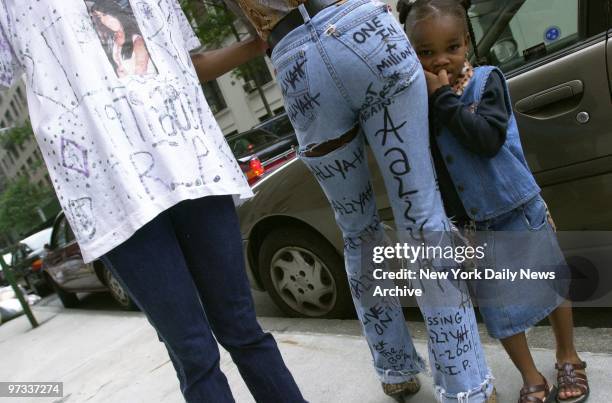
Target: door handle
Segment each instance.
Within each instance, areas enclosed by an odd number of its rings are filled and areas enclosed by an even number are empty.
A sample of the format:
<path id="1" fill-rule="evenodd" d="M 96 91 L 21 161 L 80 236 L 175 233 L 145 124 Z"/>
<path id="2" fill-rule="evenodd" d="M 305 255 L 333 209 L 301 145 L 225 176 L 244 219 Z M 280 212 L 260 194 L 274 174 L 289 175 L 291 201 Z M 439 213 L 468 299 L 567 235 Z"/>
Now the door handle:
<path id="1" fill-rule="evenodd" d="M 574 80 L 550 88 L 527 97 L 520 100 L 515 103 L 515 110 L 521 113 L 523 113 L 537 109 L 560 101 L 566 99 L 571 98 L 583 92 L 584 88 L 583 82 L 580 80 Z"/>

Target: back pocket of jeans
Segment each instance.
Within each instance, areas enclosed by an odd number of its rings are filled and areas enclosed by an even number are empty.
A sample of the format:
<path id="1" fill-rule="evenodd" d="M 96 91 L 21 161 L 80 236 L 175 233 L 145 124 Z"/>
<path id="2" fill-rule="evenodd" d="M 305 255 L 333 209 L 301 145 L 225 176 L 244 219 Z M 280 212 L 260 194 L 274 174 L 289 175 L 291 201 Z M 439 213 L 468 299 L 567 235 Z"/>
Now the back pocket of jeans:
<path id="1" fill-rule="evenodd" d="M 292 124 L 297 130 L 303 131 L 307 130 L 311 123 L 316 119 L 320 105 L 320 93 L 312 94 L 311 91 L 308 73 L 308 62 L 305 49 L 303 48 L 292 50 L 285 55 L 279 57 L 277 63 L 275 63 L 276 72 L 276 80 L 280 87 L 282 92 L 285 109 Z"/>
<path id="2" fill-rule="evenodd" d="M 388 11 L 387 5 L 377 7 L 375 11 L 355 19 L 348 20 L 343 26 L 341 20 L 334 31 L 334 36 L 363 60 L 367 64 L 374 74 L 381 78 L 404 77 L 412 74 L 418 62 L 414 51 L 408 39 L 401 26 L 392 14 Z"/>

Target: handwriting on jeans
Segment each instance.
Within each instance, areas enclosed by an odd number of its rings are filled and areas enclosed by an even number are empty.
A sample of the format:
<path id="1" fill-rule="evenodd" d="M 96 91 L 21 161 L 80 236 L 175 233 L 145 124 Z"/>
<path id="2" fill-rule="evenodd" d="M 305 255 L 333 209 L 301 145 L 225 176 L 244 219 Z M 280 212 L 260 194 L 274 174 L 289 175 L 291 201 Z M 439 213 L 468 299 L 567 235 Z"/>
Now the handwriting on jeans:
<path id="1" fill-rule="evenodd" d="M 369 38 L 373 37 L 377 37 L 381 40 L 385 40 L 393 35 L 398 35 L 398 31 L 394 26 L 390 25 L 385 26 L 381 21 L 378 15 L 370 20 L 364 23 L 353 33 L 352 37 L 354 41 L 358 44 L 362 44 L 366 42 Z"/>
<path id="2" fill-rule="evenodd" d="M 349 279 L 349 284 L 351 291 L 355 298 L 360 299 L 363 294 L 370 290 L 374 286 L 372 285 L 375 280 L 373 277 L 363 274 L 359 278 L 351 277 Z"/>
<path id="3" fill-rule="evenodd" d="M 290 119 L 295 119 L 298 115 L 311 118 L 310 114 L 315 108 L 315 106 L 320 106 L 318 98 L 320 97 L 320 93 L 318 93 L 314 96 L 308 93 L 306 93 L 292 98 L 292 99 L 288 106 L 288 112 Z"/>
<path id="4" fill-rule="evenodd" d="M 409 58 L 412 54 L 412 50 L 408 47 L 398 52 L 392 52 L 396 49 L 388 45 L 386 50 L 389 54 L 389 55 L 380 59 L 376 66 L 377 70 L 381 72 L 391 67 L 400 65 L 403 61 Z"/>
<path id="5" fill-rule="evenodd" d="M 473 350 L 473 346 L 467 323 L 463 323 L 463 317 L 461 312 L 457 312 L 435 316 L 426 316 L 431 349 L 435 369 L 447 375 L 458 375 L 469 368 L 471 360 L 467 355 Z"/>
<path id="6" fill-rule="evenodd" d="M 359 147 L 357 151 L 353 151 L 353 158 L 349 160 L 343 159 L 337 159 L 330 163 L 313 167 L 312 171 L 317 178 L 322 181 L 332 178 L 339 174 L 345 179 L 349 171 L 356 169 L 359 167 L 364 160 L 364 147 Z"/>
<path id="7" fill-rule="evenodd" d="M 362 122 L 366 122 L 372 117 L 382 111 L 394 102 L 394 96 L 409 86 L 409 81 L 397 71 L 391 74 L 384 82 L 382 88 L 378 89 L 375 88 L 376 83 L 370 83 L 366 91 L 364 103 L 361 106 L 360 111 L 360 117 Z"/>
<path id="8" fill-rule="evenodd" d="M 304 67 L 306 63 L 306 58 L 298 58 L 294 64 L 285 74 L 282 80 L 281 84 L 281 88 L 284 95 L 288 94 L 287 93 L 288 87 L 291 87 L 292 91 L 296 89 L 296 85 L 305 77 L 306 73 Z"/>
<path id="9" fill-rule="evenodd" d="M 418 189 L 407 189 L 404 182 L 411 169 L 406 151 L 402 148 L 395 146 L 387 149 L 384 154 L 385 157 L 393 157 L 386 168 L 393 176 L 394 180 L 398 183 L 397 194 L 397 198 L 401 200 L 405 203 L 404 216 L 405 220 L 411 223 L 403 229 L 408 230 L 414 239 L 412 224 L 417 224 L 417 219 L 410 214 L 413 206 L 411 197 L 418 193 Z M 383 128 L 376 132 L 375 136 L 383 135 L 381 143 L 384 148 L 387 144 L 388 136 L 392 134 L 391 139 L 396 140 L 392 143 L 404 143 L 400 134 L 400 130 L 406 125 L 406 121 L 396 126 L 392 119 L 388 109 L 384 107 Z"/>
<path id="10" fill-rule="evenodd" d="M 341 215 L 348 215 L 356 213 L 364 214 L 367 205 L 372 199 L 374 195 L 373 190 L 371 183 L 368 183 L 367 188 L 363 191 L 358 194 L 356 199 L 339 201 L 340 200 L 331 200 L 332 207 L 334 211 Z"/>
<path id="11" fill-rule="evenodd" d="M 366 239 L 370 238 L 380 230 L 380 219 L 376 213 L 374 217 L 372 223 L 365 227 L 361 233 L 358 237 L 344 237 L 344 250 L 348 249 L 353 250 L 359 248 Z"/>
<path id="12" fill-rule="evenodd" d="M 396 365 L 402 369 L 406 369 L 402 364 L 405 362 L 410 360 L 412 356 L 406 352 L 403 348 L 396 349 L 395 347 L 389 347 L 387 343 L 382 340 L 381 341 L 373 345 L 375 351 L 387 360 L 387 362 L 393 366 Z"/>
<path id="13" fill-rule="evenodd" d="M 392 324 L 393 319 L 386 308 L 377 303 L 364 313 L 361 321 L 364 326 L 373 325 L 374 329 L 378 335 L 382 335 L 388 327 L 391 322 Z"/>
<path id="14" fill-rule="evenodd" d="M 385 146 L 387 142 L 387 137 L 392 133 L 400 143 L 404 143 L 402 139 L 398 132 L 408 122 L 404 121 L 398 126 L 395 125 L 390 115 L 387 106 L 384 109 L 384 117 L 383 128 L 375 132 L 375 138 L 382 134 L 382 146 Z"/>
<path id="15" fill-rule="evenodd" d="M 384 89 L 378 92 L 372 90 L 372 85 L 371 83 L 366 92 L 366 99 L 364 103 L 361 108 L 361 118 L 363 122 L 367 122 L 370 118 L 388 106 L 393 102 L 392 98 L 388 98 L 379 94 L 383 93 Z"/>

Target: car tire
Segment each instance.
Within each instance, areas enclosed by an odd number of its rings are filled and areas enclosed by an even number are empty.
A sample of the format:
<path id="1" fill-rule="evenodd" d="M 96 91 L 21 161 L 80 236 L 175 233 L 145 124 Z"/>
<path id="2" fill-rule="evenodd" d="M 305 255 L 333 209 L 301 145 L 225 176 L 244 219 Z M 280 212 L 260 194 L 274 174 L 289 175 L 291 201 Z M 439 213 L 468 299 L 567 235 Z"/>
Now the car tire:
<path id="1" fill-rule="evenodd" d="M 138 310 L 137 306 L 123 286 L 111 272 L 105 267 L 103 267 L 103 271 L 104 281 L 110 293 L 113 298 L 120 306 L 123 310 L 134 311 Z"/>
<path id="2" fill-rule="evenodd" d="M 44 297 L 48 295 L 51 291 L 49 286 L 46 280 L 45 280 L 35 283 L 32 285 L 34 293 L 40 296 L 40 297 Z"/>
<path id="3" fill-rule="evenodd" d="M 58 296 L 62 304 L 66 308 L 73 308 L 79 305 L 79 299 L 75 293 L 68 292 L 64 290 L 48 275 L 46 276 L 47 281 Z"/>
<path id="4" fill-rule="evenodd" d="M 275 303 L 287 314 L 294 317 L 327 318 L 345 318 L 354 315 L 354 309 L 346 277 L 343 260 L 329 242 L 313 230 L 297 227 L 284 227 L 272 231 L 265 238 L 261 246 L 258 262 L 260 276 L 265 288 Z"/>

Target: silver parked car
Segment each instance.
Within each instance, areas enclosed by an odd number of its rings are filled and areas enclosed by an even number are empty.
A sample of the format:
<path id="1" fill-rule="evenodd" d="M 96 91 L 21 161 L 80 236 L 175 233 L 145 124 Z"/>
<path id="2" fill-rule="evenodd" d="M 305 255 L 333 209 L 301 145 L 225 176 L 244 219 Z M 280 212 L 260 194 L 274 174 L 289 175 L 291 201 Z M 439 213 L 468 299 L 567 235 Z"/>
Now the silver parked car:
<path id="1" fill-rule="evenodd" d="M 504 71 L 507 76 L 526 155 L 560 230 L 611 230 L 612 226 L 609 202 L 612 198 L 612 103 L 612 41 L 609 36 L 610 18 L 606 0 L 473 0 L 470 14 L 477 38 L 479 54 Z M 352 312 L 352 303 L 343 263 L 343 241 L 328 203 L 314 177 L 299 160 L 294 159 L 261 180 L 253 187 L 256 196 L 239 207 L 244 247 L 250 279 L 254 288 L 267 291 L 278 306 L 291 315 L 309 317 L 342 317 Z M 392 223 L 392 216 L 383 182 L 371 155 L 369 159 L 379 213 L 384 222 Z"/>

